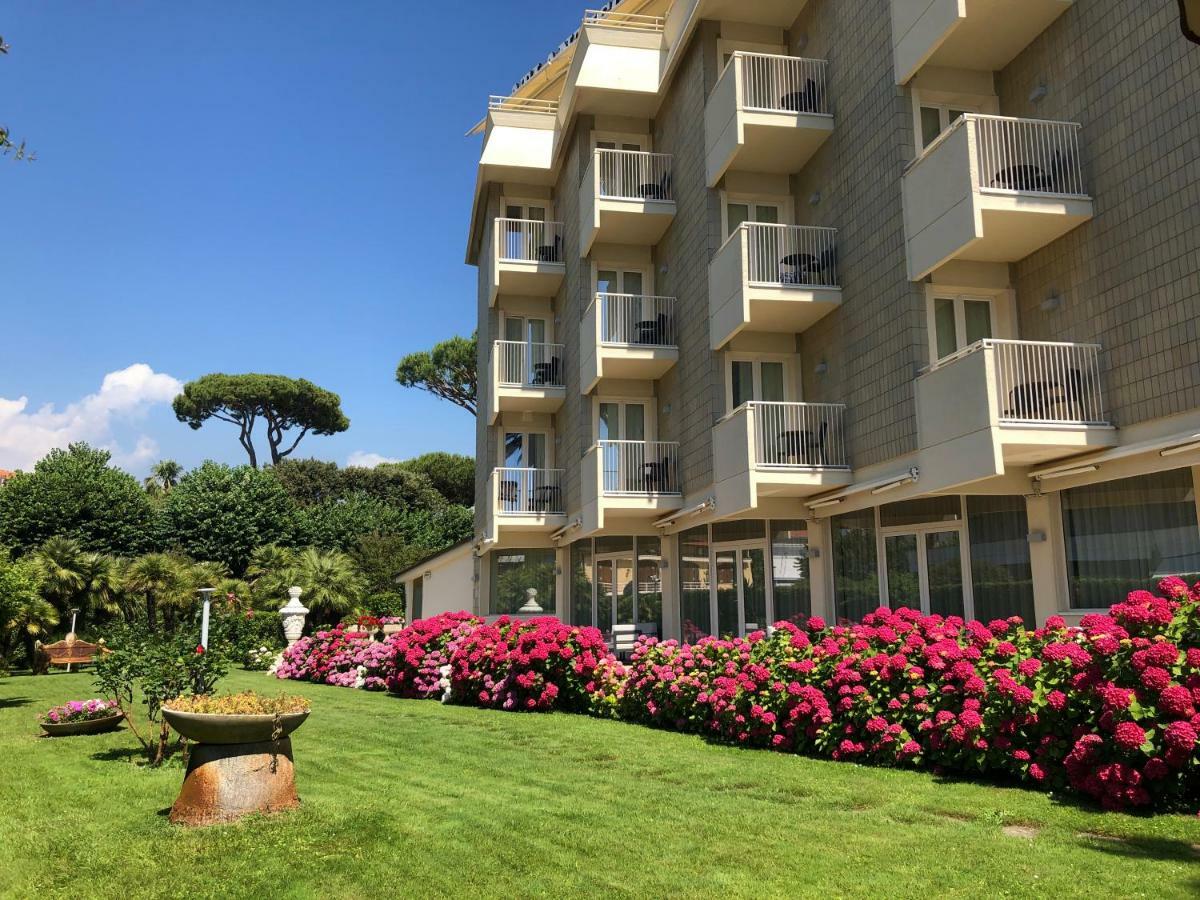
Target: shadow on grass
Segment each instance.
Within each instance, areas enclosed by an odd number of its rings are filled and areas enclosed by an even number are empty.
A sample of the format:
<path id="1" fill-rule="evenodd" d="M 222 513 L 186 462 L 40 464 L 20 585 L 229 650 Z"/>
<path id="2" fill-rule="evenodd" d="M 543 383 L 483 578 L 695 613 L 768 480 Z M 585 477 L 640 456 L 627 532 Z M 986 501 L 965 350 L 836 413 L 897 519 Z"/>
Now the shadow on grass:
<path id="1" fill-rule="evenodd" d="M 32 698 L 26 697 L 15 697 L 11 698 L 0 698 L 0 709 L 14 708 L 28 705 L 33 702 Z"/>
<path id="2" fill-rule="evenodd" d="M 1200 863 L 1200 844 L 1164 838 L 1138 837 L 1115 838 L 1099 834 L 1079 834 L 1079 847 L 1132 860 L 1190 863 L 1193 867 L 1188 882 L 1200 896 L 1200 876 L 1195 869 L 1195 864 Z"/>
<path id="3" fill-rule="evenodd" d="M 93 753 L 90 757 L 92 760 L 106 762 L 120 761 L 121 762 L 140 761 L 145 764 L 146 751 L 140 747 L 116 747 Z"/>

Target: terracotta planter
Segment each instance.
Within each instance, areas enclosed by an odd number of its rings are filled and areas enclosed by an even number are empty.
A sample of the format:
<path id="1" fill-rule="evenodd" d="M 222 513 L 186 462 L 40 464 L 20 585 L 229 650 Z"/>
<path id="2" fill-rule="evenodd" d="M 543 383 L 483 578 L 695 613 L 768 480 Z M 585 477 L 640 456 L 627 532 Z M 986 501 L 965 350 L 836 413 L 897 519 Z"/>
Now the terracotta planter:
<path id="1" fill-rule="evenodd" d="M 197 743 L 208 744 L 242 744 L 272 741 L 275 724 L 275 715 L 236 715 L 195 713 L 176 711 L 164 707 L 162 713 L 165 720 L 179 734 Z M 283 714 L 279 717 L 281 728 L 280 739 L 289 735 L 307 719 L 309 712 Z"/>
<path id="2" fill-rule="evenodd" d="M 60 723 L 41 722 L 41 728 L 50 736 L 67 736 L 96 734 L 108 732 L 116 729 L 123 719 L 123 715 L 119 713 L 108 717 L 70 722 Z"/>

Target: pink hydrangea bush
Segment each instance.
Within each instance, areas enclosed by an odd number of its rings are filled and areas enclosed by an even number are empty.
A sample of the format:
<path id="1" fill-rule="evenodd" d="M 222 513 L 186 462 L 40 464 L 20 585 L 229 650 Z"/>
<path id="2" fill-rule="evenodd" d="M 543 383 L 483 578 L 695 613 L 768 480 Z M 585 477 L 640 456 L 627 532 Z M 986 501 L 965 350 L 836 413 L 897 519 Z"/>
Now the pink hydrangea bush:
<path id="1" fill-rule="evenodd" d="M 441 683 L 443 669 L 450 664 L 449 646 L 454 640 L 467 636 L 484 621 L 466 612 L 452 612 L 416 621 L 387 640 L 393 652 L 386 680 L 387 690 L 399 696 L 412 699 L 439 698 L 445 691 Z"/>
<path id="2" fill-rule="evenodd" d="M 62 724 L 108 718 L 122 713 L 115 701 L 108 701 L 98 698 L 84 700 L 72 700 L 62 705 L 53 707 L 38 716 L 42 722 L 53 724 Z"/>
<path id="3" fill-rule="evenodd" d="M 739 640 L 702 639 L 693 645 L 645 640 L 636 650 L 616 705 L 623 718 L 747 745 L 810 753 L 842 760 L 1005 775 L 1044 788 L 1069 788 L 1088 794 L 1110 809 L 1168 805 L 1200 796 L 1197 734 L 1200 730 L 1200 590 L 1169 578 L 1158 585 L 1163 597 L 1138 591 L 1103 615 L 1089 615 L 1074 629 L 1053 616 L 1042 629 L 1026 630 L 1017 618 L 984 623 L 925 615 L 910 609 L 879 609 L 859 624 L 828 627 L 816 617 L 801 625 L 778 623 L 771 635 L 759 631 Z"/>
<path id="4" fill-rule="evenodd" d="M 482 624 L 453 641 L 448 648 L 450 659 L 450 701 L 509 710 L 543 711 L 553 709 L 581 712 L 589 711 L 598 666 L 611 660 L 603 635 L 596 628 L 569 626 L 552 617 L 517 620 L 505 616 L 490 624 Z"/>
<path id="5" fill-rule="evenodd" d="M 391 670 L 394 651 L 390 641 L 372 642 L 363 635 L 348 633 L 341 624 L 333 629 L 318 631 L 314 635 L 302 638 L 284 652 L 274 674 L 279 678 L 379 691 L 386 689 L 386 679 Z"/>

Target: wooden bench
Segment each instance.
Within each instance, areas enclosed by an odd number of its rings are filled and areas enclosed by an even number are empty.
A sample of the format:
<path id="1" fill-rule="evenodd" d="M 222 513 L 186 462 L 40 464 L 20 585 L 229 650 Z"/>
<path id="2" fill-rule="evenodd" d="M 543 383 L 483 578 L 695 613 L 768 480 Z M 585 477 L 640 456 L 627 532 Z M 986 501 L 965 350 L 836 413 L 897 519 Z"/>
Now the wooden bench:
<path id="1" fill-rule="evenodd" d="M 107 649 L 98 644 L 77 640 L 63 640 L 47 645 L 39 644 L 36 648 L 36 655 L 40 657 L 40 664 L 34 667 L 35 674 L 45 673 L 50 666 L 68 667 L 72 665 L 84 665 L 93 663 L 99 654 L 108 652 Z"/>

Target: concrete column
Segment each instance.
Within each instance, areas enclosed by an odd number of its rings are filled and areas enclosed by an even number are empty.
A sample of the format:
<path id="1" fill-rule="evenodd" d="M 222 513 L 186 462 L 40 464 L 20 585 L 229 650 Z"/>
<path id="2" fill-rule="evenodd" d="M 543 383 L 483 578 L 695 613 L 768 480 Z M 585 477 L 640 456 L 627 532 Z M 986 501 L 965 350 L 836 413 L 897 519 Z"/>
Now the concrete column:
<path id="1" fill-rule="evenodd" d="M 680 584 L 679 577 L 680 565 L 677 534 L 662 535 L 662 556 L 664 568 L 661 569 L 663 596 L 663 634 L 659 636 L 664 639 L 672 638 L 681 639 L 680 610 Z"/>
<path id="2" fill-rule="evenodd" d="M 1034 539 L 1040 533 L 1042 540 L 1032 539 L 1029 545 L 1034 597 L 1034 606 L 1037 626 L 1043 624 L 1046 618 L 1068 608 L 1066 598 L 1060 596 L 1057 559 L 1060 542 L 1055 531 L 1055 519 L 1051 505 L 1058 501 L 1055 495 L 1026 496 L 1026 506 L 1029 533 Z"/>
<path id="3" fill-rule="evenodd" d="M 810 577 L 812 613 L 832 623 L 835 617 L 833 596 L 832 561 L 832 544 L 830 518 L 808 519 L 809 545 L 809 571 Z"/>

